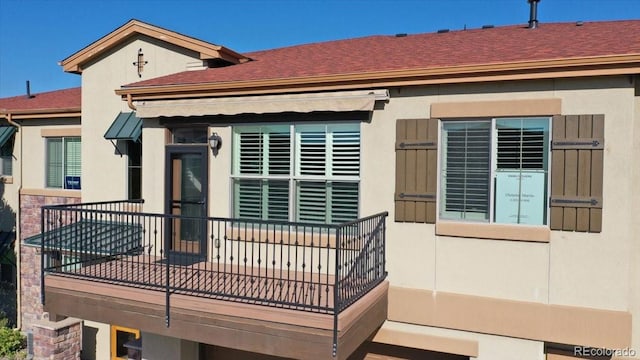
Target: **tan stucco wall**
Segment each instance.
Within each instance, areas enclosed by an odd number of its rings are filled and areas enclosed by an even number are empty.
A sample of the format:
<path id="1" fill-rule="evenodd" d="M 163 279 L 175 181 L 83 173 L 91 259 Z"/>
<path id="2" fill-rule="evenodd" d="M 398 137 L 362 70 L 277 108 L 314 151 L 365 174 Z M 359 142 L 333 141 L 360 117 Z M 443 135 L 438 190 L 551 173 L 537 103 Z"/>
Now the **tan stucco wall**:
<path id="1" fill-rule="evenodd" d="M 186 70 L 187 64 L 198 60 L 198 54 L 143 36 L 137 36 L 124 44 L 112 50 L 83 69 L 82 77 L 83 161 L 83 201 L 99 201 L 119 199 L 125 199 L 127 195 L 126 169 L 127 157 L 119 155 L 113 145 L 103 137 L 105 133 L 119 112 L 132 111 L 113 91 L 122 85 Z M 138 77 L 137 69 L 133 64 L 136 60 L 139 48 L 144 54 L 144 58 L 147 62 L 142 73 L 142 77 Z M 155 151 L 163 151 L 156 148 Z"/>
<path id="2" fill-rule="evenodd" d="M 582 234 L 567 232 L 553 232 L 550 244 L 551 257 L 550 302 L 560 304 L 567 304 L 616 310 L 627 310 L 630 304 L 628 295 L 629 283 L 629 254 L 633 241 L 631 230 L 632 218 L 634 206 L 629 195 L 636 186 L 632 180 L 633 167 L 629 166 L 630 152 L 633 142 L 634 115 L 633 104 L 633 88 L 628 77 L 619 77 L 597 82 L 593 80 L 589 81 L 569 80 L 556 83 L 555 95 L 563 99 L 563 112 L 567 114 L 605 114 L 605 143 L 603 201 L 603 229 L 601 234 Z M 599 90 L 599 86 L 608 87 Z"/>
<path id="3" fill-rule="evenodd" d="M 145 119 L 143 123 L 142 162 L 142 196 L 145 201 L 144 206 L 145 212 L 149 212 L 164 213 L 164 205 L 165 153 L 164 149 L 165 139 L 165 128 L 159 125 L 158 119 Z"/>
<path id="4" fill-rule="evenodd" d="M 25 145 L 22 149 L 23 154 L 22 161 L 22 188 L 27 189 L 46 189 L 46 139 L 48 135 L 69 136 L 73 136 L 81 127 L 79 119 L 75 118 L 73 119 L 66 119 L 32 120 L 24 121 L 21 129 L 22 133 L 22 140 Z"/>
<path id="5" fill-rule="evenodd" d="M 603 79 L 547 80 L 513 83 L 457 85 L 394 90 L 391 99 L 383 111 L 375 111 L 371 124 L 363 124 L 362 147 L 362 215 L 384 210 L 391 211 L 387 227 L 389 277 L 393 285 L 398 285 L 525 301 L 546 302 L 620 310 L 627 310 L 629 306 L 628 287 L 628 254 L 631 249 L 630 224 L 631 202 L 628 195 L 632 188 L 631 169 L 628 165 L 628 149 L 632 146 L 633 110 L 633 91 L 626 77 Z M 430 104 L 438 102 L 454 102 L 537 98 L 561 98 L 563 114 L 605 113 L 606 144 L 604 194 L 605 204 L 602 234 L 585 234 L 569 232 L 553 232 L 550 244 L 436 236 L 433 225 L 393 223 L 394 166 L 395 162 L 394 144 L 395 120 L 399 118 L 428 118 Z"/>
<path id="6" fill-rule="evenodd" d="M 544 343 L 539 341 L 534 341 L 455 330 L 415 325 L 391 321 L 386 321 L 381 328 L 385 331 L 395 332 L 399 334 L 408 334 L 422 336 L 432 341 L 424 341 L 416 346 L 426 346 L 427 350 L 446 352 L 456 354 L 468 355 L 468 346 L 461 346 L 469 343 L 473 343 L 477 344 L 476 356 L 471 356 L 470 359 L 485 360 L 510 360 L 514 359 L 531 360 L 541 360 L 545 359 L 544 350 Z M 401 336 L 397 339 L 403 340 Z"/>
<path id="7" fill-rule="evenodd" d="M 387 222 L 387 268 L 391 285 L 511 300 L 633 312 L 633 346 L 640 347 L 639 270 L 639 246 L 633 235 L 640 232 L 638 217 L 633 205 L 640 199 L 636 184 L 640 181 L 640 166 L 629 166 L 631 148 L 637 154 L 640 150 L 640 106 L 627 76 L 596 79 L 550 80 L 487 84 L 475 84 L 392 89 L 391 98 L 382 110 L 374 110 L 370 122 L 362 122 L 361 195 L 360 214 L 364 216 L 383 211 L 389 211 Z M 562 114 L 605 114 L 604 202 L 602 234 L 552 231 L 549 242 L 534 242 L 435 236 L 435 225 L 394 222 L 395 121 L 399 118 L 424 118 L 429 116 L 431 103 L 452 102 L 559 98 L 562 103 Z M 159 144 L 164 144 L 165 132 L 156 120 L 145 120 L 143 158 L 145 211 L 164 211 L 164 179 L 164 151 Z M 222 136 L 224 144 L 215 158 L 209 151 L 209 214 L 215 216 L 229 216 L 231 195 L 230 174 L 232 161 L 231 128 L 225 124 L 214 124 L 209 128 Z M 518 358 L 543 359 L 542 342 L 460 332 L 480 341 L 480 359 L 513 358 L 513 354 L 523 354 Z M 427 327 L 417 327 L 423 331 L 436 331 Z M 633 164 L 638 164 L 638 157 L 632 157 Z"/>
<path id="8" fill-rule="evenodd" d="M 629 283 L 628 281 L 630 311 L 634 314 L 632 321 L 633 330 L 632 339 L 633 348 L 640 351 L 640 247 L 640 241 L 637 240 L 640 233 L 640 211 L 631 211 L 631 230 L 630 228 L 631 247 L 628 254 L 630 267 L 629 268 Z M 636 184 L 632 190 L 631 204 L 640 204 L 640 198 L 640 181 L 640 76 L 636 76 L 635 81 L 635 87 L 636 89 L 634 107 L 633 146 L 631 152 L 634 155 L 630 166 L 632 173 L 632 184 Z"/>
<path id="9" fill-rule="evenodd" d="M 215 157 L 209 150 L 209 187 L 209 215 L 216 217 L 230 217 L 232 213 L 231 210 L 231 187 L 230 170 L 232 166 L 232 126 L 220 126 L 216 125 L 209 128 L 209 134 L 215 132 L 221 137 L 223 142 L 221 147 Z"/>
<path id="10" fill-rule="evenodd" d="M 107 360 L 111 359 L 110 354 L 110 344 L 111 330 L 110 325 L 91 321 L 84 320 L 83 337 L 83 359 L 92 360 Z M 92 337 L 95 333 L 95 338 L 90 337 L 86 327 L 90 328 Z"/>

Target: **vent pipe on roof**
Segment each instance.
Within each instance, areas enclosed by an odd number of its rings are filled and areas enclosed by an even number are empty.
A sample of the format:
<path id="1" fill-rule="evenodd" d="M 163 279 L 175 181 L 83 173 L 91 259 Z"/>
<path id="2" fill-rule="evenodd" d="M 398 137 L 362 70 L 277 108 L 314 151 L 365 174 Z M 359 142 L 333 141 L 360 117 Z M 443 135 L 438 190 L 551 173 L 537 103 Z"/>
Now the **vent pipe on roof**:
<path id="1" fill-rule="evenodd" d="M 528 24 L 528 28 L 533 29 L 537 28 L 538 26 L 537 11 L 537 5 L 540 0 L 528 0 L 528 1 L 530 5 L 530 15 Z"/>
<path id="2" fill-rule="evenodd" d="M 31 95 L 30 85 L 30 81 L 28 79 L 26 82 L 26 97 L 28 98 L 32 98 L 35 97 Z"/>

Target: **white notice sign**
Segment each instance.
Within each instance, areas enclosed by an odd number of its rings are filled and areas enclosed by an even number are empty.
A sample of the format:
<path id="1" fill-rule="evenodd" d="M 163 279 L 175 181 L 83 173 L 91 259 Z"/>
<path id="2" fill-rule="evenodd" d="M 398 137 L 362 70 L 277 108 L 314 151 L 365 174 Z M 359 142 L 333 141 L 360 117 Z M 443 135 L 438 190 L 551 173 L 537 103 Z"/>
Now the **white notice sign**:
<path id="1" fill-rule="evenodd" d="M 546 176 L 544 172 L 521 172 L 517 170 L 515 171 L 500 171 L 496 173 L 495 206 L 495 223 L 512 223 L 538 225 L 544 224 L 545 208 L 545 180 Z"/>

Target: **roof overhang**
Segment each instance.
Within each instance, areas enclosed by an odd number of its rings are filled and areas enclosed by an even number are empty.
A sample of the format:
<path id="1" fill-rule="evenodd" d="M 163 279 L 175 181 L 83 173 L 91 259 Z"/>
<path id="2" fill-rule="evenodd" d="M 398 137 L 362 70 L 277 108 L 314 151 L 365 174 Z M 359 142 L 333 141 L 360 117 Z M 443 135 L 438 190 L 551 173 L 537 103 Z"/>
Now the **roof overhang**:
<path id="1" fill-rule="evenodd" d="M 314 76 L 304 77 L 190 84 L 125 87 L 115 90 L 117 94 L 132 101 L 240 95 L 286 93 L 374 87 L 388 87 L 439 84 L 558 78 L 615 75 L 631 75 L 640 73 L 640 54 L 543 60 L 505 63 L 485 64 L 372 72 Z"/>
<path id="2" fill-rule="evenodd" d="M 247 57 L 223 46 L 216 45 L 155 26 L 136 20 L 130 20 L 130 21 L 86 47 L 63 60 L 59 62 L 65 72 L 69 72 L 78 74 L 82 73 L 84 65 L 110 49 L 118 45 L 137 34 L 142 34 L 198 53 L 201 60 L 221 59 L 233 64 L 244 62 L 249 60 Z"/>
<path id="3" fill-rule="evenodd" d="M 0 118 L 14 120 L 37 119 L 64 118 L 77 118 L 81 117 L 81 107 L 72 107 L 70 108 L 54 108 L 32 109 L 0 109 Z"/>

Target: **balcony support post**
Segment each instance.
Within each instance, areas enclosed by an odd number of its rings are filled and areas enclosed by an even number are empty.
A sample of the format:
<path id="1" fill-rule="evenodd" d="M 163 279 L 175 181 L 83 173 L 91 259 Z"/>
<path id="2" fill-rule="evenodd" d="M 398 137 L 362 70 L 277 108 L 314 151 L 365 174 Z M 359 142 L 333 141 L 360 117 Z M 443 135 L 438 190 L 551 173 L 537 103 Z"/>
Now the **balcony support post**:
<path id="1" fill-rule="evenodd" d="M 166 232 L 165 240 L 164 247 L 165 247 L 164 252 L 166 258 L 165 275 L 166 279 L 165 292 L 166 299 L 165 308 L 165 323 L 166 327 L 170 327 L 170 267 L 171 265 L 170 260 L 171 256 L 169 251 L 171 239 L 171 233 L 175 230 L 171 227 L 169 228 L 172 230 Z M 167 220 L 173 222 L 173 218 L 170 218 Z"/>
<path id="2" fill-rule="evenodd" d="M 45 208 L 44 205 L 41 209 L 41 216 L 40 220 L 41 224 L 40 223 L 42 237 L 40 247 L 41 252 L 40 255 L 40 264 L 41 280 L 40 284 L 41 304 L 44 305 L 45 303 L 45 283 L 44 285 L 45 277 L 45 250 L 44 252 L 45 247 L 44 245 L 47 237 L 46 233 L 45 224 Z"/>
<path id="3" fill-rule="evenodd" d="M 340 251 L 341 233 L 341 229 L 339 226 L 336 230 L 336 241 L 335 248 L 336 256 L 335 271 L 334 290 L 334 294 L 333 325 L 333 341 L 332 356 L 337 357 L 338 336 L 338 316 L 341 308 L 339 292 L 340 278 Z"/>

